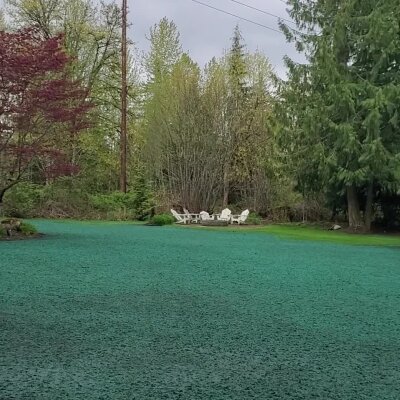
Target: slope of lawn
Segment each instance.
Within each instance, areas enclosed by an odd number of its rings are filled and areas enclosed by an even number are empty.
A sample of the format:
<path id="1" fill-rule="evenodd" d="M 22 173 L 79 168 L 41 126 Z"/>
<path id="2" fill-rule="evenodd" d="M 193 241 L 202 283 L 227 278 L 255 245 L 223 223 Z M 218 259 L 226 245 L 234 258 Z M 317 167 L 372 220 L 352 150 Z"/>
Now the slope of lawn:
<path id="1" fill-rule="evenodd" d="M 400 399 L 400 248 L 355 246 L 285 239 L 280 236 L 245 231 L 233 233 L 222 230 L 181 229 L 176 227 L 149 227 L 125 224 L 78 223 L 38 221 L 35 225 L 46 234 L 41 240 L 0 242 L 0 399 L 144 399 L 277 400 L 308 399 Z"/>
<path id="2" fill-rule="evenodd" d="M 330 231 L 326 229 L 304 225 L 286 224 L 277 224 L 253 228 L 239 227 L 240 230 L 260 232 L 273 234 L 283 238 L 305 240 L 320 241 L 353 245 L 380 246 L 395 246 L 400 247 L 400 235 L 390 235 L 382 234 L 378 235 L 368 234 L 360 234 L 348 233 L 344 231 Z"/>

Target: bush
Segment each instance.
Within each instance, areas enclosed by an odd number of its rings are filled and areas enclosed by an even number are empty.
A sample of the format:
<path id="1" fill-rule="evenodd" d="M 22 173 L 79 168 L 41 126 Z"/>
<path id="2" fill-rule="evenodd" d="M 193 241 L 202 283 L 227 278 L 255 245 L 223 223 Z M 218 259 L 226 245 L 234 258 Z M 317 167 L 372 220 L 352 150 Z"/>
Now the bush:
<path id="1" fill-rule="evenodd" d="M 149 184 L 144 179 L 135 181 L 129 193 L 124 193 L 117 191 L 104 194 L 88 192 L 78 177 L 61 177 L 46 185 L 21 182 L 6 192 L 3 204 L 2 213 L 10 217 L 23 218 L 43 217 L 48 218 L 71 218 L 125 220 L 134 219 L 145 220 L 151 215 L 155 204 L 154 196 Z"/>
<path id="2" fill-rule="evenodd" d="M 254 225 L 259 225 L 263 222 L 262 221 L 261 217 L 257 214 L 253 212 L 251 212 L 248 217 L 246 221 L 247 224 Z"/>
<path id="3" fill-rule="evenodd" d="M 174 223 L 175 220 L 174 217 L 168 214 L 159 214 L 154 216 L 153 216 L 150 222 L 151 222 L 151 224 L 162 226 L 165 225 L 169 225 L 173 223 Z"/>
<path id="4" fill-rule="evenodd" d="M 32 235 L 37 233 L 37 231 L 36 227 L 29 223 L 25 222 L 21 222 L 21 223 L 18 228 L 18 231 L 25 235 Z"/>
<path id="5" fill-rule="evenodd" d="M 16 233 L 21 234 L 25 236 L 29 236 L 33 235 L 37 233 L 37 229 L 32 224 L 25 222 L 19 220 L 15 218 L 8 218 L 2 220 L 0 224 L 0 237 L 8 236 L 8 232 L 12 237 Z"/>
<path id="6" fill-rule="evenodd" d="M 89 214 L 89 202 L 88 195 L 79 184 L 74 177 L 61 177 L 50 184 L 43 187 L 43 194 L 40 205 L 37 211 L 36 217 L 55 218 L 80 218 Z"/>
<path id="7" fill-rule="evenodd" d="M 100 211 L 107 212 L 119 210 L 133 208 L 134 199 L 131 193 L 113 192 L 109 194 L 98 194 L 90 196 L 90 201 L 92 206 L 96 209 Z"/>
<path id="8" fill-rule="evenodd" d="M 151 198 L 140 192 L 133 191 L 128 193 L 116 192 L 106 194 L 92 195 L 90 198 L 91 205 L 94 209 L 106 214 L 108 219 L 135 219 L 144 220 L 151 212 L 153 205 Z"/>
<path id="9" fill-rule="evenodd" d="M 35 216 L 35 211 L 39 204 L 43 195 L 43 187 L 44 186 L 25 182 L 21 182 L 20 184 L 16 185 L 8 191 L 6 193 L 4 200 L 4 205 L 3 214 L 11 217 L 20 218 L 26 218 Z"/>

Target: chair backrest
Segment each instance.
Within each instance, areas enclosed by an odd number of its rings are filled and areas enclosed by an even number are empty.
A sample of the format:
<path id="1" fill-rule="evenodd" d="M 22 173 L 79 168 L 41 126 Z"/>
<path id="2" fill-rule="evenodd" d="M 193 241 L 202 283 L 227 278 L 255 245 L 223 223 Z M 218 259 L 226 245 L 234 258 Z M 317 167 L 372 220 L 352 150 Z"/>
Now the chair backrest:
<path id="1" fill-rule="evenodd" d="M 200 215 L 200 219 L 203 220 L 207 220 L 211 219 L 211 218 L 208 212 L 204 211 L 202 211 L 198 214 Z"/>
<path id="2" fill-rule="evenodd" d="M 222 210 L 220 217 L 220 219 L 225 220 L 231 219 L 230 218 L 231 214 L 231 210 L 227 208 L 226 208 Z"/>
<path id="3" fill-rule="evenodd" d="M 183 208 L 184 213 L 189 216 L 190 216 L 190 212 L 185 208 Z"/>
<path id="4" fill-rule="evenodd" d="M 178 221 L 183 221 L 183 218 L 173 209 L 170 210 L 173 215 L 176 219 Z"/>
<path id="5" fill-rule="evenodd" d="M 249 214 L 249 210 L 247 209 L 243 211 L 239 217 L 239 219 L 241 222 L 245 222 Z"/>

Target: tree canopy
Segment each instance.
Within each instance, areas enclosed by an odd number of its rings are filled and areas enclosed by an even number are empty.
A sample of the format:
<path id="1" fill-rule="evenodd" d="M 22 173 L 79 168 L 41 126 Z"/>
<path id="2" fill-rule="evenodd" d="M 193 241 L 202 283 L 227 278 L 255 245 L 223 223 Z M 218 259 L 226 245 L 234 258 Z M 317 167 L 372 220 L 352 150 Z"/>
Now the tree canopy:
<path id="1" fill-rule="evenodd" d="M 66 216 L 114 218 L 142 218 L 174 207 L 211 211 L 227 206 L 238 211 L 248 208 L 272 220 L 331 220 L 342 223 L 346 219 L 352 229 L 370 229 L 372 222 L 400 228 L 399 56 L 400 52 L 399 8 L 394 0 L 379 2 L 372 0 L 287 0 L 288 11 L 296 26 L 281 24 L 282 33 L 306 56 L 307 63 L 298 64 L 287 58 L 288 79 L 278 80 L 265 54 L 249 51 L 239 26 L 233 27 L 229 45 L 202 67 L 183 48 L 178 27 L 166 17 L 148 29 L 149 51 L 139 55 L 133 42 L 128 45 L 128 194 L 119 193 L 121 44 L 121 11 L 118 3 L 93 3 L 89 0 L 6 0 L 5 15 L 0 15 L 1 44 L 0 49 L 1 101 L 0 198 L 11 213 L 44 216 Z M 33 203 L 26 207 L 27 196 Z"/>
<path id="2" fill-rule="evenodd" d="M 75 167 L 66 157 L 62 150 L 74 139 L 77 133 L 89 125 L 85 117 L 91 105 L 87 100 L 87 92 L 79 83 L 68 78 L 67 66 L 69 59 L 62 48 L 62 35 L 45 40 L 34 30 L 27 29 L 13 33 L 0 32 L 0 91 L 1 95 L 0 116 L 0 200 L 8 189 L 21 181 L 34 166 L 48 177 L 71 173 Z"/>
<path id="3" fill-rule="evenodd" d="M 305 52 L 309 63 L 305 65 L 298 65 L 287 59 L 290 80 L 282 85 L 282 112 L 286 125 L 284 130 L 298 169 L 298 178 L 309 188 L 322 188 L 346 195 L 349 225 L 354 228 L 364 227 L 369 230 L 372 218 L 374 201 L 380 192 L 395 190 L 399 187 L 399 154 L 400 150 L 399 121 L 399 49 L 400 44 L 399 25 L 399 10 L 393 2 L 357 1 L 321 1 L 309 2 L 293 0 L 289 2 L 292 15 L 303 35 L 284 26 L 288 39 L 296 42 L 298 48 Z"/>

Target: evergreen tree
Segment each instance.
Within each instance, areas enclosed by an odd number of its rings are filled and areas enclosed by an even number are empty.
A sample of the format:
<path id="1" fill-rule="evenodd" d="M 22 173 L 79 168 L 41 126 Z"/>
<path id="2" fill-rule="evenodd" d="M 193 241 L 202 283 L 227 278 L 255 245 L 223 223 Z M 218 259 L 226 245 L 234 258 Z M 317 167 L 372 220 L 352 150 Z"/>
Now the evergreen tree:
<path id="1" fill-rule="evenodd" d="M 247 72 L 245 48 L 240 30 L 238 25 L 236 25 L 232 39 L 231 48 L 227 56 L 228 95 L 226 113 L 226 123 L 222 133 L 225 144 L 223 175 L 223 207 L 227 206 L 232 186 L 232 182 L 237 163 L 238 147 L 240 144 L 244 122 L 244 111 L 246 103 L 246 86 Z"/>
<path id="2" fill-rule="evenodd" d="M 288 39 L 296 42 L 298 49 L 304 51 L 309 61 L 309 65 L 298 65 L 288 60 L 290 82 L 283 89 L 285 126 L 292 151 L 305 157 L 298 157 L 300 168 L 306 174 L 302 178 L 311 186 L 316 179 L 324 188 L 336 186 L 347 196 L 349 227 L 370 229 L 374 195 L 377 188 L 389 188 L 398 180 L 400 140 L 398 118 L 400 104 L 399 89 L 399 61 L 400 47 L 399 8 L 394 0 L 382 2 L 358 0 L 350 1 L 310 1 L 290 0 L 291 14 L 299 29 L 308 33 L 302 34 L 284 27 Z M 307 161 L 311 163 L 310 174 L 306 172 Z"/>

